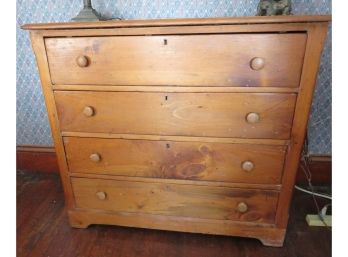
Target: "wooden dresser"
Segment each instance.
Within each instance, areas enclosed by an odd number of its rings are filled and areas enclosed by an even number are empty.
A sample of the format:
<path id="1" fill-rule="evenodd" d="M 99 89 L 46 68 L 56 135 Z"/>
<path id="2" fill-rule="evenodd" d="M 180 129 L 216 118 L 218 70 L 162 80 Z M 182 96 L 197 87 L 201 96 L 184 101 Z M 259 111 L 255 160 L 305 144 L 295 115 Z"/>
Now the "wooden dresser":
<path id="1" fill-rule="evenodd" d="M 110 224 L 135 227 L 258 238 L 264 245 L 282 246 L 286 230 L 293 187 L 305 133 L 322 50 L 331 16 L 284 16 L 280 17 L 261 17 L 155 20 L 135 20 L 75 23 L 30 24 L 22 27 L 29 30 L 37 61 L 65 193 L 66 205 L 71 226 L 84 229 L 91 224 Z"/>

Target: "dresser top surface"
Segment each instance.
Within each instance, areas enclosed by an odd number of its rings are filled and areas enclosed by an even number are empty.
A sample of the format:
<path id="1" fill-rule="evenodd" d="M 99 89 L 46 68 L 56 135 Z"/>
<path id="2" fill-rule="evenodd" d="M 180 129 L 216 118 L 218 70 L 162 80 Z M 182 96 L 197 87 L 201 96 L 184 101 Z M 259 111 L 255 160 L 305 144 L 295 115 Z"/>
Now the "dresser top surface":
<path id="1" fill-rule="evenodd" d="M 85 29 L 108 28 L 135 27 L 146 27 L 169 26 L 181 26 L 204 25 L 221 25 L 254 24 L 300 23 L 323 22 L 327 22 L 331 21 L 331 15 L 313 15 L 309 16 L 261 16 L 239 17 L 202 18 L 176 19 L 158 19 L 136 20 L 114 20 L 90 22 L 75 22 L 53 23 L 40 23 L 26 24 L 22 26 L 22 29 L 33 30 L 46 30 L 69 29 Z"/>

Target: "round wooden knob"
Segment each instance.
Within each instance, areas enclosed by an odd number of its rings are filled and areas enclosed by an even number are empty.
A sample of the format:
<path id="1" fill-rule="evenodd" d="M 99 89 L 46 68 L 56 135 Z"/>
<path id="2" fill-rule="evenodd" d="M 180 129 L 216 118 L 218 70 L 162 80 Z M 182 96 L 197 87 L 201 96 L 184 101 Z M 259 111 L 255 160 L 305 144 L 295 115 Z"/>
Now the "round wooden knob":
<path id="1" fill-rule="evenodd" d="M 263 58 L 259 57 L 254 57 L 256 58 L 251 59 L 250 64 L 251 69 L 256 70 L 261 70 L 265 65 L 265 60 Z"/>
<path id="2" fill-rule="evenodd" d="M 90 160 L 94 162 L 99 162 L 101 160 L 101 156 L 97 153 L 94 153 L 90 155 Z"/>
<path id="3" fill-rule="evenodd" d="M 106 193 L 101 191 L 100 191 L 96 193 L 96 196 L 101 200 L 105 200 L 106 198 Z"/>
<path id="4" fill-rule="evenodd" d="M 87 57 L 82 55 L 83 56 L 79 56 L 76 58 L 76 62 L 79 67 L 84 68 L 82 67 L 87 67 L 89 63 L 89 61 Z"/>
<path id="5" fill-rule="evenodd" d="M 248 113 L 246 117 L 247 122 L 250 123 L 256 123 L 260 121 L 260 115 L 257 113 L 251 112 L 253 113 Z"/>
<path id="6" fill-rule="evenodd" d="M 247 204 L 243 202 L 240 202 L 237 207 L 237 208 L 240 213 L 244 213 L 247 212 L 248 208 Z"/>
<path id="7" fill-rule="evenodd" d="M 248 171 L 249 172 L 253 170 L 254 169 L 254 165 L 253 162 L 249 161 L 244 161 L 242 164 L 242 168 L 244 171 Z"/>
<path id="8" fill-rule="evenodd" d="M 84 115 L 88 117 L 89 117 L 93 116 L 95 112 L 94 113 L 94 108 L 90 106 L 86 106 L 83 111 Z"/>

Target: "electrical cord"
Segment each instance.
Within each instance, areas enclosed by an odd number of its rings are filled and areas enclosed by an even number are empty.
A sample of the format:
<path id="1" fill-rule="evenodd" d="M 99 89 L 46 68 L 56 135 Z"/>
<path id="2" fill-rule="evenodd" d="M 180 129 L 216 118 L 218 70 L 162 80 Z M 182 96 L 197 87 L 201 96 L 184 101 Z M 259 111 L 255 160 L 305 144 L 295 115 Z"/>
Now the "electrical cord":
<path id="1" fill-rule="evenodd" d="M 328 207 L 332 205 L 330 204 L 326 204 L 322 209 L 320 213 L 321 216 L 325 217 L 327 212 Z"/>
<path id="2" fill-rule="evenodd" d="M 312 194 L 316 196 L 332 200 L 332 197 L 330 195 L 314 192 L 310 191 L 303 188 L 299 186 L 295 185 L 295 188 L 300 191 L 310 194 Z"/>
<path id="3" fill-rule="evenodd" d="M 316 207 L 318 216 L 323 223 L 327 229 L 331 231 L 330 226 L 328 226 L 324 219 L 324 218 L 326 214 L 327 208 L 330 204 L 325 205 L 322 210 L 320 210 L 316 197 L 317 196 L 332 200 L 332 196 L 320 193 L 315 192 L 313 188 L 313 186 L 311 182 L 312 175 L 310 170 L 309 163 L 308 155 L 306 155 L 307 150 L 308 148 L 308 144 L 307 139 L 306 137 L 304 144 L 304 146 L 302 150 L 301 158 L 303 162 L 302 162 L 300 166 L 302 171 L 303 171 L 307 179 L 309 188 L 310 188 L 310 191 L 307 190 L 300 187 L 296 185 L 295 186 L 296 189 L 301 191 L 304 192 L 311 194 Z"/>

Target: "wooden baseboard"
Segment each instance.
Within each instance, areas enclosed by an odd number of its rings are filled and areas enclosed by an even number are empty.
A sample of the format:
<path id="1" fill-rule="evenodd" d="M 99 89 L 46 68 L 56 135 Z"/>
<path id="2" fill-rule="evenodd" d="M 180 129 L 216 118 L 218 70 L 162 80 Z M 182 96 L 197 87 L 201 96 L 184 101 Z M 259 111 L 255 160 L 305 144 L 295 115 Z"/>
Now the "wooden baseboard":
<path id="1" fill-rule="evenodd" d="M 31 146 L 25 145 L 27 146 L 17 146 L 16 153 L 17 160 L 16 162 L 17 166 L 17 170 L 23 171 L 34 172 L 54 173 L 58 173 L 59 171 L 56 153 L 54 148 L 50 146 Z"/>
<path id="2" fill-rule="evenodd" d="M 309 163 L 308 161 L 310 171 L 311 171 L 312 178 L 311 180 L 313 184 L 318 186 L 325 185 L 331 185 L 332 181 L 332 158 L 331 156 L 327 156 L 311 155 L 313 156 L 309 156 Z M 296 182 L 298 184 L 308 184 L 308 182 L 305 174 L 301 167 L 300 166 L 297 173 Z M 300 164 L 304 164 L 303 162 Z"/>
<path id="3" fill-rule="evenodd" d="M 56 154 L 54 148 L 49 146 L 17 146 L 17 170 L 23 171 L 34 172 L 57 173 L 59 172 Z M 331 185 L 332 179 L 332 173 L 331 156 L 314 156 L 314 155 L 309 158 L 310 161 L 309 164 L 312 175 L 312 180 L 313 184 L 318 185 Z M 299 184 L 307 184 L 307 179 L 300 167 L 297 174 L 296 183 Z"/>

